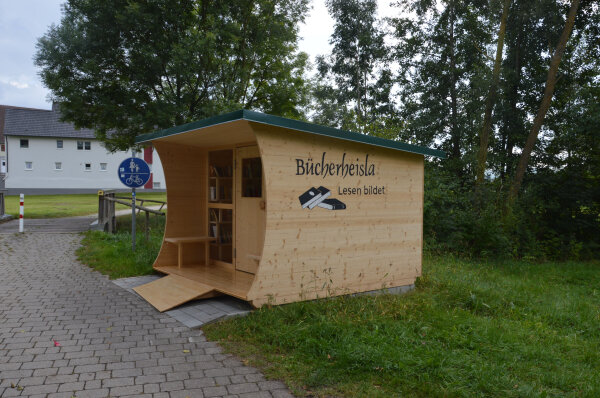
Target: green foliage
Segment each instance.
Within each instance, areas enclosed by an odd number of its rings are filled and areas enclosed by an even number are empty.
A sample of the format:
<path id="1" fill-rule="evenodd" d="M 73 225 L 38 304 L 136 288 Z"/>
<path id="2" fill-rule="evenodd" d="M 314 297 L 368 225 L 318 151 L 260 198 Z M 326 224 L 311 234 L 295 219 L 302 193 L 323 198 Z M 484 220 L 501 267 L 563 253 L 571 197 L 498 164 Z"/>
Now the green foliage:
<path id="1" fill-rule="evenodd" d="M 307 0 L 208 2 L 196 0 L 131 1 L 117 0 L 100 1 L 90 0 L 69 0 L 65 5 L 61 24 L 53 27 L 39 40 L 35 59 L 43 82 L 51 90 L 53 99 L 60 102 L 63 118 L 79 127 L 93 128 L 111 150 L 125 149 L 131 146 L 137 134 L 181 124 L 235 109 L 248 108 L 296 118 L 301 116 L 300 107 L 307 101 L 303 75 L 307 60 L 306 54 L 297 53 L 298 26 L 307 10 Z"/>
<path id="2" fill-rule="evenodd" d="M 445 396 L 467 397 L 478 396 L 595 396 L 600 394 L 600 335 L 598 327 L 600 299 L 598 263 L 558 263 L 530 264 L 523 262 L 478 262 L 457 260 L 450 257 L 426 258 L 423 277 L 418 280 L 416 291 L 404 296 L 395 295 L 344 297 L 260 309 L 248 316 L 208 326 L 203 329 L 209 338 L 219 340 L 229 350 L 263 368 L 269 376 L 284 379 L 296 393 L 309 396 L 379 397 L 402 396 L 418 397 Z"/>
<path id="3" fill-rule="evenodd" d="M 328 125 L 344 129 L 391 138 L 396 137 L 389 131 L 391 126 L 397 128 L 398 124 L 394 123 L 391 90 L 393 86 L 393 79 L 388 64 L 388 50 L 384 42 L 384 33 L 380 21 L 376 18 L 377 4 L 375 0 L 329 0 L 326 5 L 335 22 L 330 42 L 333 46 L 332 53 L 326 56 L 322 55 L 317 58 L 317 69 L 318 73 L 313 93 L 316 104 L 313 119 L 316 123 Z"/>
<path id="4" fill-rule="evenodd" d="M 489 182 L 474 191 L 468 184 L 461 185 L 451 172 L 443 172 L 437 167 L 428 164 L 425 176 L 424 234 L 427 249 L 437 253 L 449 252 L 467 256 L 517 258 L 541 261 L 551 259 L 592 259 L 600 256 L 600 186 L 597 175 L 583 172 L 577 168 L 566 167 L 559 171 L 541 171 L 528 177 L 527 187 L 511 211 L 505 214 L 503 201 L 501 181 Z"/>
<path id="5" fill-rule="evenodd" d="M 442 171 L 438 168 L 428 165 L 425 176 L 424 232 L 427 249 L 436 252 L 447 252 L 458 253 L 470 256 L 494 257 L 511 255 L 512 242 L 503 225 L 499 203 L 495 202 L 497 192 L 486 186 L 478 191 L 477 195 L 467 186 L 460 184 L 452 173 Z"/>
<path id="6" fill-rule="evenodd" d="M 598 189 L 600 141 L 598 137 L 600 92 L 599 32 L 600 10 L 593 2 L 583 1 L 576 19 L 576 25 L 561 64 L 554 99 L 531 157 L 520 200 L 509 209 L 505 208 L 506 194 L 542 96 L 550 59 L 564 25 L 568 3 L 554 0 L 512 1 L 508 16 L 505 48 L 497 104 L 494 110 L 491 142 L 487 165 L 487 181 L 481 186 L 474 185 L 475 155 L 479 145 L 477 135 L 483 120 L 483 106 L 491 72 L 501 2 L 493 0 L 458 0 L 434 2 L 424 1 L 399 1 L 396 5 L 403 14 L 389 20 L 396 40 L 394 59 L 400 66 L 398 76 L 399 113 L 403 124 L 398 133 L 399 138 L 424 145 L 434 145 L 449 152 L 449 160 L 429 163 L 426 174 L 425 209 L 425 237 L 429 248 L 468 255 L 523 256 L 530 258 L 592 258 L 598 254 L 600 196 Z"/>
<path id="7" fill-rule="evenodd" d="M 491 70 L 486 66 L 487 55 L 485 51 L 492 42 L 493 25 L 491 21 L 492 9 L 497 8 L 497 2 L 482 0 L 466 1 L 458 0 L 436 2 L 403 0 L 396 3 L 400 16 L 390 19 L 396 44 L 394 48 L 394 57 L 401 67 L 398 74 L 400 113 L 406 127 L 401 137 L 422 145 L 436 145 L 451 155 L 444 168 L 450 169 L 460 178 L 468 168 L 463 155 L 473 150 L 472 145 L 480 127 Z"/>
<path id="8" fill-rule="evenodd" d="M 81 247 L 77 250 L 78 260 L 112 279 L 153 274 L 152 266 L 157 256 L 161 246 L 164 230 L 165 217 L 159 216 L 150 216 L 149 241 L 145 240 L 144 229 L 145 217 L 139 214 L 136 218 L 136 250 L 132 253 L 131 216 L 122 216 L 117 218 L 117 233 L 110 234 L 99 231 L 86 231 Z"/>

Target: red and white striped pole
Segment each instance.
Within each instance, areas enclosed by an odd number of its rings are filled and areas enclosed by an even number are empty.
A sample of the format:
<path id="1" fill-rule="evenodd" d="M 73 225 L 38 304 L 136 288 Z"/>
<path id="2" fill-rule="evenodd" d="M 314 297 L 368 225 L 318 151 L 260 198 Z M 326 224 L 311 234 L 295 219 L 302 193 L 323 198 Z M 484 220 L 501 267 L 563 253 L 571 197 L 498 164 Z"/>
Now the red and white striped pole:
<path id="1" fill-rule="evenodd" d="M 22 233 L 24 232 L 24 194 L 21 193 L 20 196 L 20 206 L 19 225 L 19 232 Z"/>

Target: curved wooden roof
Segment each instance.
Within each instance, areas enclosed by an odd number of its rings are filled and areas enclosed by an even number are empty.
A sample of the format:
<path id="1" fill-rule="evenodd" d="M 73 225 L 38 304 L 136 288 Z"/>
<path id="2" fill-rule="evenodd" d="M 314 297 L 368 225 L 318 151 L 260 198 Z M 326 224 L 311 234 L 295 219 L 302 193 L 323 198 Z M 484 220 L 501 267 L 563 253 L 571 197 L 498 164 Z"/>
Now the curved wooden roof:
<path id="1" fill-rule="evenodd" d="M 177 126 L 170 128 L 138 136 L 135 142 L 140 143 L 151 141 L 204 128 L 226 123 L 242 120 L 285 128 L 298 131 L 317 135 L 326 136 L 342 140 L 349 141 L 413 153 L 441 158 L 446 158 L 445 152 L 431 148 L 423 147 L 406 143 L 328 127 L 315 124 L 247 110 L 236 111 Z"/>

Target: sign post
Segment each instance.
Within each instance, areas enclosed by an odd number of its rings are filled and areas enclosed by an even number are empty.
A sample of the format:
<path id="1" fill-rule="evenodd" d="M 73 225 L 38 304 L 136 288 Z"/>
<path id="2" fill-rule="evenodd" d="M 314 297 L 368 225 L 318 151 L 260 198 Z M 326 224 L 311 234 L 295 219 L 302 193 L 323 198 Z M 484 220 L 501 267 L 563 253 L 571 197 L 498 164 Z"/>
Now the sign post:
<path id="1" fill-rule="evenodd" d="M 19 232 L 22 233 L 24 232 L 24 195 L 22 192 L 20 195 L 20 206 L 19 225 Z"/>
<path id="2" fill-rule="evenodd" d="M 136 237 L 136 218 L 135 214 L 136 206 L 136 188 L 132 188 L 132 251 L 135 251 Z"/>
<path id="3" fill-rule="evenodd" d="M 136 217 L 135 213 L 136 207 L 136 188 L 134 185 L 132 188 L 132 221 L 131 225 L 132 231 L 132 251 L 135 251 L 136 243 Z M 132 158 L 136 158 L 136 153 L 134 149 L 132 147 Z"/>
<path id="4" fill-rule="evenodd" d="M 135 157 L 135 153 L 132 149 L 133 156 L 122 161 L 118 168 L 118 176 L 121 182 L 126 186 L 132 188 L 132 250 L 135 251 L 136 231 L 136 220 L 135 216 L 136 204 L 136 188 L 140 187 L 147 183 L 150 177 L 150 169 L 147 163 L 142 159 Z"/>

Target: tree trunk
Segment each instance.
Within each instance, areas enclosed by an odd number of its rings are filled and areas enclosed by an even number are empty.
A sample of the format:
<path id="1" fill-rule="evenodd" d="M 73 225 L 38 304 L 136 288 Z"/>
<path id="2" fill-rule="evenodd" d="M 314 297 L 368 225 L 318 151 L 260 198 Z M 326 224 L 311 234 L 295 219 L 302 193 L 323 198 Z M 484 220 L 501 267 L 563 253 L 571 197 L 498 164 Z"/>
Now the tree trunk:
<path id="1" fill-rule="evenodd" d="M 484 175 L 486 167 L 487 153 L 491 128 L 492 112 L 495 105 L 502 57 L 508 12 L 510 6 L 511 0 L 504 0 L 503 8 L 498 36 L 496 55 L 493 69 L 492 80 L 487 98 L 483 126 L 480 135 L 480 144 L 478 156 L 476 179 L 477 184 L 481 184 L 484 179 Z"/>
<path id="2" fill-rule="evenodd" d="M 451 107 L 451 133 L 452 149 L 451 154 L 454 159 L 460 159 L 460 137 L 458 129 L 457 116 L 457 94 L 456 89 L 457 77 L 455 56 L 456 58 L 455 49 L 455 38 L 454 31 L 455 17 L 454 2 L 451 3 L 450 18 L 450 74 L 451 80 L 450 85 Z"/>
<path id="3" fill-rule="evenodd" d="M 571 34 L 580 0 L 572 0 L 565 26 L 551 60 L 544 93 L 538 112 L 535 118 L 520 158 L 510 190 L 507 202 L 509 209 L 514 202 L 519 192 L 529 159 L 546 114 L 549 108 L 557 79 L 557 71 L 568 40 Z"/>
<path id="4" fill-rule="evenodd" d="M 511 159 L 515 140 L 514 139 L 515 132 L 517 131 L 518 115 L 518 110 L 517 106 L 518 94 L 522 75 L 521 58 L 521 44 L 523 36 L 523 31 L 521 30 L 518 35 L 517 40 L 517 46 L 515 52 L 515 62 L 514 66 L 515 76 L 513 84 L 511 88 L 511 96 L 509 100 L 511 111 L 505 121 L 506 136 L 505 145 L 503 146 L 505 156 L 501 168 L 501 179 L 503 183 L 506 179 L 506 177 L 510 175 L 512 162 Z"/>

